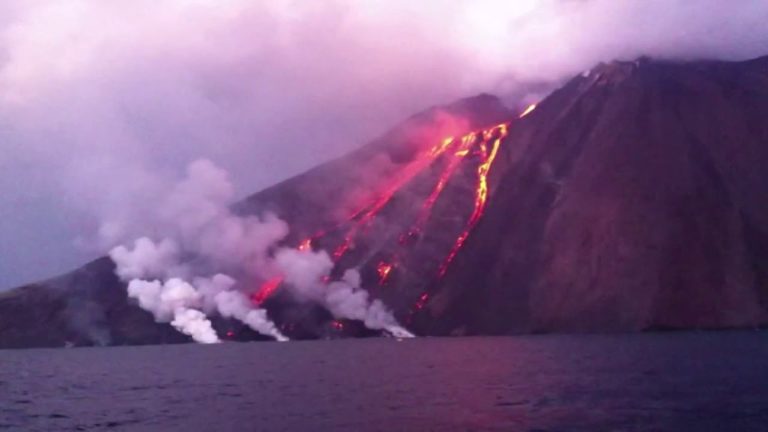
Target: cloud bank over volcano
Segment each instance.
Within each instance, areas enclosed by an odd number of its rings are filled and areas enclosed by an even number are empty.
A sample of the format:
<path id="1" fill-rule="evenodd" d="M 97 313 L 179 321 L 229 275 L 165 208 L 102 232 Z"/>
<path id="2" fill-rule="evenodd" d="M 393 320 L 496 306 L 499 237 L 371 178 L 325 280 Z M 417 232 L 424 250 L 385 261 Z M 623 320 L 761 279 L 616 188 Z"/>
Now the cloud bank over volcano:
<path id="1" fill-rule="evenodd" d="M 165 196 L 190 162 L 204 156 L 227 169 L 242 195 L 288 177 L 353 148 L 386 130 L 391 124 L 424 107 L 482 91 L 494 92 L 513 104 L 601 61 L 639 57 L 742 59 L 768 53 L 768 3 L 742 0 L 737 6 L 717 0 L 581 1 L 454 2 L 275 2 L 178 0 L 117 2 L 53 0 L 11 1 L 0 4 L 0 218 L 0 288 L 67 269 L 115 245 L 127 223 L 145 229 L 147 208 Z M 118 227 L 109 221 L 129 221 Z"/>

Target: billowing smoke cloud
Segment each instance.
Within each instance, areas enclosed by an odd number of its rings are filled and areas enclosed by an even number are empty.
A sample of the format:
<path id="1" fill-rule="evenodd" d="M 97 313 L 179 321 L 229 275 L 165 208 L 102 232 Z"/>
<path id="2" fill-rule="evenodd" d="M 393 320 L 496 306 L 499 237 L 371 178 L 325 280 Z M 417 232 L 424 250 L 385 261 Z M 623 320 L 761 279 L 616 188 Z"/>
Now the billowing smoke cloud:
<path id="1" fill-rule="evenodd" d="M 134 242 L 133 250 L 121 245 L 114 248 L 110 253 L 111 258 L 118 264 L 116 274 L 123 280 L 166 277 L 183 272 L 178 263 L 179 249 L 175 242 L 169 239 L 164 239 L 160 242 L 156 243 L 145 237 L 141 237 Z"/>
<path id="2" fill-rule="evenodd" d="M 362 321 L 367 328 L 387 331 L 396 337 L 414 337 L 411 333 L 399 325 L 390 310 L 378 299 L 371 300 L 368 292 L 361 287 L 361 279 L 358 271 L 354 269 L 346 270 L 341 280 L 328 283 L 330 273 L 333 267 L 333 262 L 325 251 L 282 249 L 276 253 L 275 260 L 278 268 L 283 272 L 288 289 L 298 300 L 318 302 L 337 318 Z"/>
<path id="3" fill-rule="evenodd" d="M 140 307 L 152 313 L 157 322 L 170 322 L 175 328 L 202 343 L 215 343 L 219 340 L 206 314 L 214 313 L 243 322 L 255 331 L 282 341 L 286 339 L 269 319 L 265 310 L 254 308 L 243 293 L 236 290 L 237 280 L 218 271 L 227 271 L 239 277 L 252 277 L 267 268 L 267 249 L 286 236 L 289 230 L 286 224 L 273 215 L 262 217 L 240 217 L 232 214 L 227 206 L 232 197 L 232 187 L 225 172 L 206 160 L 198 160 L 188 166 L 186 178 L 173 188 L 167 197 L 145 208 L 144 222 L 165 237 L 156 242 L 147 237 L 139 237 L 130 248 L 120 244 L 110 251 L 110 256 L 116 265 L 116 274 L 123 280 L 128 282 L 128 296 L 137 300 Z M 106 223 L 118 229 L 110 229 L 110 241 L 114 240 L 114 234 L 123 231 L 130 221 L 113 220 Z M 215 271 L 212 277 L 205 276 Z"/>
<path id="4" fill-rule="evenodd" d="M 277 341 L 284 341 L 288 340 L 274 325 L 268 318 L 265 310 L 252 308 L 251 303 L 245 295 L 237 291 L 223 291 L 216 295 L 215 300 L 218 310 L 224 317 L 237 319 L 241 321 L 257 332 L 274 337 Z"/>
<path id="5" fill-rule="evenodd" d="M 203 313 L 196 309 L 179 308 L 174 313 L 174 317 L 170 324 L 181 332 L 190 336 L 197 342 L 206 344 L 219 342 L 218 337 L 212 327 L 210 322 Z"/>
<path id="6" fill-rule="evenodd" d="M 413 337 L 413 335 L 400 325 L 384 304 L 379 299 L 371 300 L 367 291 L 361 288 L 360 284 L 361 280 L 359 272 L 354 269 L 349 269 L 344 273 L 342 280 L 331 282 L 326 289 L 325 304 L 328 309 L 335 317 L 359 320 L 363 322 L 366 327 L 373 329 L 383 329 L 398 337 Z"/>
<path id="7" fill-rule="evenodd" d="M 202 311 L 193 308 L 198 307 L 202 297 L 196 289 L 182 279 L 172 278 L 163 283 L 157 280 L 149 281 L 138 279 L 131 280 L 128 285 L 128 296 L 137 299 L 140 307 L 148 311 L 152 312 L 157 322 L 169 322 L 178 330 L 190 336 L 196 341 L 202 343 L 215 343 L 219 340 L 210 322 Z"/>
<path id="8" fill-rule="evenodd" d="M 203 155 L 217 161 L 232 173 L 241 195 L 261 188 L 348 150 L 381 133 L 393 123 L 425 107 L 486 90 L 507 97 L 510 104 L 532 92 L 543 91 L 600 61 L 649 55 L 654 57 L 743 59 L 768 53 L 768 3 L 762 0 L 646 0 L 386 1 L 351 1 L 298 2 L 235 0 L 143 0 L 106 2 L 93 0 L 8 0 L 0 3 L 0 218 L 0 288 L 69 269 L 127 239 L 143 222 L 146 203 L 160 201 L 186 163 Z M 88 248 L 75 251 L 70 240 L 77 235 Z M 104 242 L 93 242 L 89 235 L 98 229 Z M 132 224 L 102 224 L 106 221 L 128 221 Z"/>
<path id="9" fill-rule="evenodd" d="M 269 246 L 287 236 L 289 226 L 274 215 L 267 214 L 260 218 L 253 216 L 241 217 L 233 215 L 228 206 L 233 202 L 234 190 L 226 172 L 209 161 L 204 159 L 192 162 L 187 168 L 186 177 L 171 189 L 168 195 L 141 207 L 142 216 L 108 220 L 102 223 L 100 243 L 106 245 L 135 237 L 136 233 L 148 231 L 171 237 L 155 245 L 146 239 L 137 241 L 133 255 L 133 259 L 144 259 L 149 262 L 132 263 L 137 267 L 141 267 L 146 271 L 161 269 L 169 270 L 169 262 L 182 250 L 191 252 L 226 269 L 239 269 L 244 261 L 259 266 Z M 119 248 L 116 253 L 125 253 Z"/>

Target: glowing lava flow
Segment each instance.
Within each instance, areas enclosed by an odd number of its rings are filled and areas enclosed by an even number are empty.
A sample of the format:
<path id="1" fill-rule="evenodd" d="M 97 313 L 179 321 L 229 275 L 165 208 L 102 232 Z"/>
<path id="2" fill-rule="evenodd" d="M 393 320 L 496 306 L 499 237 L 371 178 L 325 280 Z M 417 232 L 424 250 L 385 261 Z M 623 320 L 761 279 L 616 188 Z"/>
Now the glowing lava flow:
<path id="1" fill-rule="evenodd" d="M 473 228 L 478 223 L 484 212 L 487 200 L 488 190 L 487 176 L 498 152 L 502 140 L 507 136 L 508 132 L 506 123 L 491 129 L 483 132 L 484 139 L 480 144 L 481 155 L 483 159 L 477 169 L 478 181 L 476 188 L 474 209 L 466 225 L 464 230 L 457 239 L 448 255 L 439 269 L 438 276 L 441 277 L 445 274 L 449 266 L 463 245 Z M 487 142 L 498 130 L 498 134 L 489 151 Z"/>
<path id="2" fill-rule="evenodd" d="M 535 104 L 530 104 L 519 116 L 518 118 L 522 118 L 529 114 L 534 110 L 536 109 L 537 105 L 537 104 L 533 103 Z"/>
<path id="3" fill-rule="evenodd" d="M 384 261 L 380 261 L 377 266 L 377 272 L 379 276 L 379 285 L 384 285 L 387 281 L 392 270 L 393 270 L 394 266 L 393 264 Z"/>
<path id="4" fill-rule="evenodd" d="M 376 216 L 390 201 L 396 192 L 420 172 L 449 149 L 455 142 L 454 137 L 449 137 L 432 147 L 405 168 L 403 173 L 399 174 L 396 181 L 387 188 L 384 193 L 371 204 L 354 213 L 350 219 L 354 224 L 344 237 L 343 241 L 334 251 L 332 255 L 334 261 L 340 260 L 353 244 L 354 238 L 360 230 L 365 229 Z M 275 292 L 283 281 L 283 276 L 277 276 L 264 282 L 252 296 L 252 300 L 255 304 L 260 305 Z M 301 251 L 311 250 L 313 240 L 324 236 L 325 232 L 321 232 L 300 242 L 297 248 Z M 385 283 L 388 276 L 393 267 L 391 263 L 382 277 L 379 269 L 381 284 Z M 466 140 L 462 140 L 462 148 L 458 151 L 467 153 L 468 149 L 464 148 Z"/>
<path id="5" fill-rule="evenodd" d="M 297 250 L 302 251 L 311 250 L 312 242 L 312 238 L 308 238 L 304 239 L 299 245 Z"/>
<path id="6" fill-rule="evenodd" d="M 440 143 L 432 147 L 426 155 L 418 158 L 404 169 L 404 172 L 399 174 L 397 178 L 374 203 L 363 210 L 357 212 L 353 219 L 357 219 L 356 223 L 345 236 L 343 242 L 333 251 L 333 258 L 337 261 L 342 258 L 352 245 L 354 238 L 360 230 L 365 229 L 376 216 L 391 200 L 395 193 L 416 176 L 420 172 L 446 151 L 454 142 L 454 138 L 450 137 L 445 139 Z"/>
<path id="7" fill-rule="evenodd" d="M 438 278 L 442 277 L 446 273 L 449 266 L 463 245 L 472 230 L 479 221 L 483 214 L 487 202 L 488 188 L 487 176 L 496 157 L 502 140 L 508 135 L 508 124 L 500 124 L 499 126 L 482 131 L 482 140 L 479 145 L 480 147 L 481 162 L 477 169 L 478 182 L 475 191 L 475 203 L 473 211 L 464 229 L 455 242 L 451 250 L 440 267 L 438 273 Z M 431 297 L 429 292 L 423 292 L 415 303 L 410 315 L 409 320 L 413 318 L 413 313 L 424 308 Z M 531 112 L 536 106 L 532 105 L 519 117 L 522 117 Z M 488 142 L 495 136 L 496 136 L 489 151 L 488 146 Z"/>
<path id="8" fill-rule="evenodd" d="M 443 170 L 436 186 L 423 205 L 423 209 L 428 212 L 434 205 L 437 199 L 461 161 L 463 157 L 469 154 L 469 150 L 475 138 L 475 134 L 469 134 L 461 138 L 461 144 L 458 150 L 454 153 L 454 157 L 450 159 L 448 166 Z"/>
<path id="9" fill-rule="evenodd" d="M 433 207 L 450 179 L 453 175 L 463 159 L 466 156 L 470 153 L 470 149 L 479 135 L 475 133 L 470 133 L 461 138 L 460 145 L 449 162 L 440 175 L 437 183 L 432 191 L 423 204 L 422 209 L 414 226 L 404 235 L 400 239 L 400 244 L 406 244 L 409 240 L 414 238 L 420 234 L 430 215 Z M 447 139 L 452 141 L 452 138 Z"/>
<path id="10" fill-rule="evenodd" d="M 253 294 L 251 298 L 256 305 L 260 305 L 275 292 L 282 282 L 283 280 L 283 276 L 277 276 L 268 280 L 261 285 L 258 291 Z"/>
<path id="11" fill-rule="evenodd" d="M 450 151 L 450 158 L 440 174 L 437 183 L 425 201 L 413 227 L 406 235 L 410 237 L 420 234 L 431 214 L 433 207 L 462 162 L 469 155 L 479 155 L 480 163 L 477 168 L 477 179 L 473 211 L 463 230 L 454 243 L 449 253 L 439 268 L 438 276 L 442 277 L 484 212 L 488 194 L 487 176 L 498 152 L 501 142 L 507 135 L 508 124 L 504 123 L 481 131 L 468 133 L 459 139 L 451 137 L 445 139 L 417 157 L 414 161 L 407 165 L 373 202 L 354 213 L 349 220 L 352 224 L 332 254 L 333 260 L 337 263 L 353 245 L 358 234 L 368 228 L 372 221 L 387 205 L 398 191 L 442 155 Z M 257 304 L 261 304 L 275 292 L 283 281 L 283 276 L 277 276 L 265 282 L 251 298 Z M 380 261 L 376 268 L 380 285 L 385 285 L 395 266 L 390 262 Z M 313 241 L 326 235 L 322 232 L 300 242 L 297 248 L 302 251 L 311 250 Z M 416 306 L 419 310 L 428 300 L 428 293 L 423 293 Z M 519 116 L 522 117 L 533 111 L 536 105 L 531 105 Z"/>
<path id="12" fill-rule="evenodd" d="M 272 278 L 263 283 L 255 293 L 251 297 L 252 302 L 259 306 L 276 291 L 283 281 L 284 277 L 281 275 Z M 319 233 L 312 237 L 302 240 L 299 244 L 297 248 L 300 251 L 304 251 L 311 250 L 313 239 L 322 236 L 324 233 Z"/>

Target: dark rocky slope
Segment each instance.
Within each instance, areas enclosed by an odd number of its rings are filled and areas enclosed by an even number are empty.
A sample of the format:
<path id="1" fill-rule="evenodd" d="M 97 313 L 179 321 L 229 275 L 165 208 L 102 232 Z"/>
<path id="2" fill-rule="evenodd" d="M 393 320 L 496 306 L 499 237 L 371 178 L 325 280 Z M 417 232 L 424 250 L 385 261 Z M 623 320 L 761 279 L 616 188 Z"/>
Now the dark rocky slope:
<path id="1" fill-rule="evenodd" d="M 748 327 L 765 324 L 768 289 L 768 177 L 765 172 L 768 157 L 768 57 L 741 63 L 708 62 L 681 64 L 642 61 L 597 67 L 589 76 L 577 77 L 542 103 L 510 136 L 500 168 L 495 171 L 493 193 L 488 210 L 434 300 L 422 324 L 427 332 L 505 333 L 512 331 L 584 331 Z"/>

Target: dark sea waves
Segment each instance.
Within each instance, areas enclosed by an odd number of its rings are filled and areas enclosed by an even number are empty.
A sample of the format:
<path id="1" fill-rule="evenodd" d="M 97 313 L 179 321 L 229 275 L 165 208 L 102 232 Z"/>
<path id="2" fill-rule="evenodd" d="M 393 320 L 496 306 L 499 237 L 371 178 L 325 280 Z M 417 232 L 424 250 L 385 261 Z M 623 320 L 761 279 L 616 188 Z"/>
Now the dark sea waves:
<path id="1" fill-rule="evenodd" d="M 466 431 L 768 431 L 768 332 L 678 333 L 599 336 L 545 336 L 396 340 L 384 339 L 274 343 L 95 348 L 0 351 L 0 431 L 20 431 Z"/>

